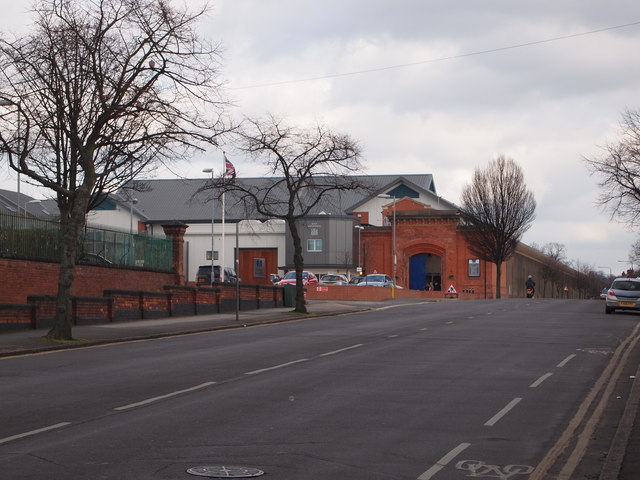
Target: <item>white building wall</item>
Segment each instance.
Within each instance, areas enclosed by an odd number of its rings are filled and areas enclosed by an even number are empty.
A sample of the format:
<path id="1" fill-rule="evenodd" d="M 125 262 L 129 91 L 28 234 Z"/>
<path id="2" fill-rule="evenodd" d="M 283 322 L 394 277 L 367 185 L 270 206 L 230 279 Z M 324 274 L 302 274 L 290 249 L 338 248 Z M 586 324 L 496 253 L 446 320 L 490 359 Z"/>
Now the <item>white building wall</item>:
<path id="1" fill-rule="evenodd" d="M 247 220 L 239 222 L 239 230 L 238 234 L 239 248 L 276 248 L 278 252 L 278 265 L 284 265 L 285 259 L 285 222 L 277 220 L 271 220 L 264 222 Z M 211 251 L 211 224 L 202 224 L 189 224 L 185 234 L 185 276 L 188 281 L 195 282 L 199 265 L 210 265 L 210 261 L 207 257 L 207 251 Z M 224 224 L 224 252 L 222 248 L 222 225 L 217 222 L 214 226 L 214 251 L 219 251 L 219 260 L 215 261 L 215 265 L 221 265 L 224 260 L 224 266 L 234 268 L 234 252 L 236 245 L 236 227 L 235 223 Z"/>
<path id="2" fill-rule="evenodd" d="M 130 232 L 131 218 L 131 210 L 118 204 L 115 210 L 100 210 L 90 211 L 87 215 L 87 225 L 95 227 L 126 232 Z M 134 233 L 138 233 L 137 228 L 138 222 L 142 218 L 138 215 L 137 215 L 134 208 L 133 217 L 133 229 Z"/>

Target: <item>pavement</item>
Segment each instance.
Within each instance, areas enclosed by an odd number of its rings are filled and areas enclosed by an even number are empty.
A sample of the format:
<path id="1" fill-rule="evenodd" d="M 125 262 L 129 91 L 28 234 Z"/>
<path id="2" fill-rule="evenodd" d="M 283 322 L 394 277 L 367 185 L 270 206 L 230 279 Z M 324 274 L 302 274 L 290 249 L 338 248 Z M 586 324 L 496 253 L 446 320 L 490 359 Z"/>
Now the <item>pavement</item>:
<path id="1" fill-rule="evenodd" d="M 307 306 L 309 314 L 293 313 L 291 307 L 263 309 L 186 317 L 174 317 L 152 320 L 140 320 L 92 325 L 73 326 L 74 342 L 55 342 L 45 339 L 46 329 L 17 331 L 0 333 L 0 358 L 51 352 L 60 350 L 158 338 L 204 332 L 311 319 L 318 317 L 370 311 L 410 303 L 423 302 L 423 299 L 396 299 L 376 302 L 366 301 L 347 301 L 309 300 Z M 640 368 L 638 368 L 632 385 L 626 396 L 625 409 L 611 421 L 616 427 L 611 441 L 607 441 L 607 451 L 601 451 L 603 460 L 597 462 L 600 472 L 593 473 L 593 461 L 586 467 L 590 472 L 572 476 L 571 480 L 593 479 L 604 480 L 640 480 Z M 636 372 L 635 365 L 629 365 L 633 369 L 630 373 Z M 592 453 L 602 446 L 591 448 Z"/>

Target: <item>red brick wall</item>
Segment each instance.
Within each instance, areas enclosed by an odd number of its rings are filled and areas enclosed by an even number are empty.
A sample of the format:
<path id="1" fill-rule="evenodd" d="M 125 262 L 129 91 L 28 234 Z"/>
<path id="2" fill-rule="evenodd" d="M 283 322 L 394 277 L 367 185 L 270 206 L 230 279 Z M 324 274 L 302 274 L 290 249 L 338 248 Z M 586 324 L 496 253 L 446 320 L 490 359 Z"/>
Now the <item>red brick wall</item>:
<path id="1" fill-rule="evenodd" d="M 77 265 L 73 290 L 73 296 L 93 297 L 102 296 L 104 290 L 112 289 L 127 290 L 161 291 L 164 285 L 172 285 L 176 283 L 176 275 L 171 273 L 162 273 L 139 270 L 96 266 Z M 55 263 L 0 258 L 0 303 L 26 303 L 28 295 L 56 295 L 59 265 Z"/>
<path id="2" fill-rule="evenodd" d="M 481 277 L 468 277 L 468 259 L 477 257 L 470 252 L 468 244 L 462 233 L 457 230 L 457 218 L 410 218 L 408 219 L 397 219 L 396 240 L 397 262 L 397 284 L 407 288 L 410 283 L 410 260 L 412 256 L 421 253 L 431 253 L 441 257 L 442 265 L 441 271 L 443 292 L 452 285 L 460 295 L 464 293 L 475 298 L 486 298 L 495 298 L 495 264 L 481 261 Z M 363 268 L 365 274 L 382 273 L 393 276 L 393 232 L 391 227 L 363 231 L 361 235 Z M 506 266 L 503 266 L 502 287 L 502 296 L 507 297 L 507 289 Z"/>

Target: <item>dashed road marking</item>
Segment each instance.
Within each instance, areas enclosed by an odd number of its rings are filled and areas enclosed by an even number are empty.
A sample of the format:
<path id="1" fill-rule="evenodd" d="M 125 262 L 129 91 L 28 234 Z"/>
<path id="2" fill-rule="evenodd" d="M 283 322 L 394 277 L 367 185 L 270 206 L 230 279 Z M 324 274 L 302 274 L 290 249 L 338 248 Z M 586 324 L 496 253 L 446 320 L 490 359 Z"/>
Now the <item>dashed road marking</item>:
<path id="1" fill-rule="evenodd" d="M 511 410 L 522 400 L 522 398 L 516 397 L 500 411 L 484 424 L 484 426 L 493 426 Z"/>
<path id="2" fill-rule="evenodd" d="M 577 355 L 573 354 L 572 354 L 567 357 L 561 362 L 557 365 L 557 368 L 561 368 L 563 367 L 571 360 Z"/>
<path id="3" fill-rule="evenodd" d="M 181 390 L 172 392 L 167 394 L 146 399 L 138 402 L 114 408 L 114 410 L 119 411 L 125 410 L 145 405 L 161 400 L 175 396 L 185 393 L 191 392 L 197 390 L 210 386 L 217 382 L 207 382 L 196 386 Z"/>
<path id="4" fill-rule="evenodd" d="M 531 388 L 536 388 L 545 381 L 545 380 L 553 375 L 553 373 L 549 372 L 545 374 L 544 374 L 528 387 Z"/>
<path id="5" fill-rule="evenodd" d="M 361 347 L 365 344 L 358 344 L 336 350 L 324 353 L 318 356 L 323 357 L 337 354 L 357 348 Z"/>
<path id="6" fill-rule="evenodd" d="M 439 460 L 430 468 L 418 477 L 417 480 L 429 480 L 441 470 L 449 464 L 457 456 L 463 451 L 471 445 L 470 443 L 462 443 L 453 449 Z"/>
<path id="7" fill-rule="evenodd" d="M 255 375 L 257 374 L 282 368 L 296 364 L 308 361 L 309 359 L 304 358 L 302 359 L 296 360 L 289 362 L 270 367 L 265 368 L 248 372 L 245 372 L 245 375 Z"/>
<path id="8" fill-rule="evenodd" d="M 56 429 L 72 424 L 69 422 L 62 422 L 53 425 L 30 431 L 8 437 L 2 438 L 0 440 L 0 444 L 8 443 L 9 442 L 30 436 Z"/>

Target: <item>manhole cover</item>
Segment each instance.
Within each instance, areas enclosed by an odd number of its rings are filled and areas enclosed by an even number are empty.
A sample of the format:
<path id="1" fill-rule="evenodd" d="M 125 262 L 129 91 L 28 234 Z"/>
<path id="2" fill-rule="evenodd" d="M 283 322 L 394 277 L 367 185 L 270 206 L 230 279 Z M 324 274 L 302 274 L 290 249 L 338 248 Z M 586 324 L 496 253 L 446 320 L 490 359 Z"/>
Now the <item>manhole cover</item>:
<path id="1" fill-rule="evenodd" d="M 201 466 L 187 469 L 187 473 L 194 475 L 212 478 L 245 478 L 261 476 L 265 473 L 258 469 L 240 466 Z"/>

